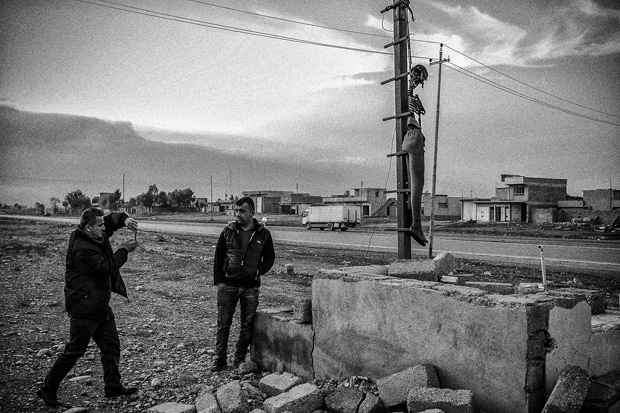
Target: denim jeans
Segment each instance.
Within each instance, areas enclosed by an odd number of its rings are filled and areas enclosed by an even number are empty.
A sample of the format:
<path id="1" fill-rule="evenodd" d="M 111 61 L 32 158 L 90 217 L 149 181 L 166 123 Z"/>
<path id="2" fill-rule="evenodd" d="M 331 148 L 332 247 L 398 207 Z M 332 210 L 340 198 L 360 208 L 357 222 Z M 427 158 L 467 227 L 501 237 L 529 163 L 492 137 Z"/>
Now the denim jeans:
<path id="1" fill-rule="evenodd" d="M 240 303 L 240 327 L 239 338 L 236 346 L 235 361 L 244 361 L 252 339 L 253 329 L 253 323 L 256 313 L 259 301 L 259 288 L 255 287 L 245 288 L 232 286 L 224 284 L 218 287 L 217 295 L 218 317 L 216 341 L 216 356 L 220 362 L 226 361 L 229 335 L 236 307 L 238 302 Z"/>
<path id="2" fill-rule="evenodd" d="M 85 353 L 91 338 L 97 345 L 101 352 L 101 361 L 103 369 L 105 388 L 115 388 L 121 386 L 121 378 L 119 370 L 120 354 L 120 340 L 112 311 L 110 308 L 108 320 L 89 319 L 73 317 L 70 318 L 70 337 L 63 353 L 59 355 L 45 379 L 44 388 L 51 392 L 56 392 L 61 382 L 76 363 Z"/>

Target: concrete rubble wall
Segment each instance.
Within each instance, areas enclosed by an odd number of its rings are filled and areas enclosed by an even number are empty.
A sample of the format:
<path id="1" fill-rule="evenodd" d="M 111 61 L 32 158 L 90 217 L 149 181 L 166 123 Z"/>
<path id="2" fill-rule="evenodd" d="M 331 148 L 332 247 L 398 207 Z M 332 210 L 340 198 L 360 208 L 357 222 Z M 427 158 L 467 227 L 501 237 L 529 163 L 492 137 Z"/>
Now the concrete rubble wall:
<path id="1" fill-rule="evenodd" d="M 557 382 L 558 376 L 563 369 L 569 366 L 578 366 L 587 371 L 590 376 L 598 377 L 613 371 L 620 371 L 620 319 L 617 314 L 606 313 L 602 315 L 592 316 L 590 305 L 585 301 L 555 300 L 556 306 L 549 311 L 548 333 L 553 339 L 552 345 L 546 359 L 546 393 L 550 394 Z M 594 322 L 600 319 L 602 327 L 598 328 Z"/>
<path id="2" fill-rule="evenodd" d="M 287 311 L 281 308 L 261 311 L 257 313 L 254 323 L 254 334 L 251 349 L 251 358 L 264 368 L 273 372 L 287 372 L 292 373 L 306 380 L 311 380 L 315 377 L 312 368 L 313 330 L 312 325 L 300 323 L 294 316 L 292 311 Z"/>
<path id="3" fill-rule="evenodd" d="M 454 389 L 465 388 L 474 391 L 476 405 L 485 411 L 528 412 L 528 395 L 524 389 L 528 368 L 528 328 L 545 322 L 528 319 L 537 315 L 529 311 L 536 302 L 527 298 L 493 295 L 471 288 L 408 280 L 352 276 L 340 277 L 330 274 L 314 277 L 312 288 L 314 341 L 313 364 L 316 378 L 342 378 L 354 375 L 362 375 L 377 379 L 423 362 L 436 365 L 441 386 Z"/>

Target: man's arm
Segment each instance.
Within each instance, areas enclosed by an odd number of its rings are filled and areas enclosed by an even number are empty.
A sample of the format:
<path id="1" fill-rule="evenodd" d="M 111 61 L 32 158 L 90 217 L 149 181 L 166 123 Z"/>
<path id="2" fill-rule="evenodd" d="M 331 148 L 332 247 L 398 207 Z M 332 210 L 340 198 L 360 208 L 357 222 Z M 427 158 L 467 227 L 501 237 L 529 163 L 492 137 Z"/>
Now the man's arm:
<path id="1" fill-rule="evenodd" d="M 104 216 L 104 225 L 106 236 L 110 237 L 118 230 L 124 227 L 126 219 L 128 219 L 128 214 L 120 212 L 122 213 L 111 213 Z"/>
<path id="2" fill-rule="evenodd" d="M 213 270 L 214 280 L 213 284 L 216 285 L 225 281 L 225 275 L 224 268 L 226 257 L 226 239 L 223 230 L 219 238 L 217 243 L 216 248 L 214 259 Z"/>
<path id="3" fill-rule="evenodd" d="M 262 275 L 268 272 L 272 267 L 275 261 L 275 252 L 273 243 L 271 235 L 269 235 L 266 240 L 263 247 L 262 254 L 262 260 L 258 266 L 259 275 Z"/>

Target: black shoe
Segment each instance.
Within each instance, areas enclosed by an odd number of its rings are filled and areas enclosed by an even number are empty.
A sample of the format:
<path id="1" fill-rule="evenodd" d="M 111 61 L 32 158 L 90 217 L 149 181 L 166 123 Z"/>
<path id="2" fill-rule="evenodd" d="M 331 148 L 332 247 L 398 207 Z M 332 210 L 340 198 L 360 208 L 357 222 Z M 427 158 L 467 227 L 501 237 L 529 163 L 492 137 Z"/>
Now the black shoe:
<path id="1" fill-rule="evenodd" d="M 213 372 L 219 372 L 224 370 L 227 369 L 227 364 L 226 360 L 217 359 L 212 366 L 210 371 Z"/>
<path id="2" fill-rule="evenodd" d="M 110 398 L 112 398 L 122 396 L 127 396 L 135 394 L 138 390 L 137 388 L 133 387 L 129 387 L 119 386 L 121 387 L 107 388 L 105 390 L 105 397 Z"/>
<path id="3" fill-rule="evenodd" d="M 236 370 L 239 366 L 239 365 L 245 362 L 245 357 L 243 358 L 235 358 L 234 363 L 233 361 L 233 366 Z"/>
<path id="4" fill-rule="evenodd" d="M 47 390 L 43 388 L 42 388 L 37 391 L 37 396 L 43 400 L 45 404 L 51 407 L 65 406 L 64 404 L 59 401 L 57 397 L 56 392 L 52 392 Z"/>

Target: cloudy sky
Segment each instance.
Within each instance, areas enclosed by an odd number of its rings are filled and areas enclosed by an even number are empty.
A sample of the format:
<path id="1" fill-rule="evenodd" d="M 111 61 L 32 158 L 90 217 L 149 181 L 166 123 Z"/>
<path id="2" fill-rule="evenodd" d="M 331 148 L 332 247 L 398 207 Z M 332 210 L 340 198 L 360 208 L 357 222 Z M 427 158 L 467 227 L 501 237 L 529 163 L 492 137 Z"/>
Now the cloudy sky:
<path id="1" fill-rule="evenodd" d="M 300 162 L 322 168 L 368 170 L 352 174 L 348 182 L 324 182 L 324 196 L 360 185 L 395 188 L 395 171 L 387 156 L 394 148 L 394 122 L 381 120 L 394 114 L 394 83 L 380 84 L 394 75 L 392 48 L 383 48 L 392 38 L 392 13 L 379 13 L 388 3 L 366 0 L 313 1 L 295 0 L 147 0 L 3 0 L 0 5 L 0 103 L 24 110 L 82 115 L 117 121 L 131 121 L 138 131 L 151 127 L 192 134 L 150 134 L 145 138 L 207 145 L 230 150 L 254 150 L 260 156 L 299 156 Z M 440 43 L 444 44 L 443 57 L 451 59 L 442 69 L 437 176 L 437 192 L 455 196 L 490 196 L 501 173 L 568 179 L 569 194 L 580 196 L 583 189 L 620 187 L 620 4 L 615 0 L 522 0 L 506 3 L 493 0 L 441 1 L 410 2 L 415 19 L 411 24 L 413 64 L 425 64 L 431 76 L 423 89 L 416 89 L 428 112 L 422 121 L 426 139 L 427 191 L 431 186 L 439 65 L 428 66 L 428 58 L 438 59 Z M 300 192 L 315 192 L 320 186 L 309 175 L 307 182 L 298 182 Z M 273 188 L 267 181 L 264 188 L 289 190 L 296 188 Z"/>

